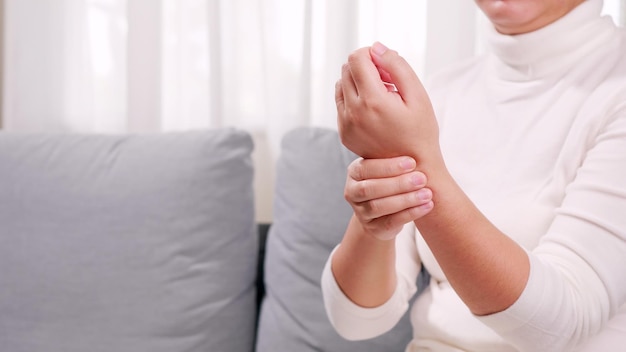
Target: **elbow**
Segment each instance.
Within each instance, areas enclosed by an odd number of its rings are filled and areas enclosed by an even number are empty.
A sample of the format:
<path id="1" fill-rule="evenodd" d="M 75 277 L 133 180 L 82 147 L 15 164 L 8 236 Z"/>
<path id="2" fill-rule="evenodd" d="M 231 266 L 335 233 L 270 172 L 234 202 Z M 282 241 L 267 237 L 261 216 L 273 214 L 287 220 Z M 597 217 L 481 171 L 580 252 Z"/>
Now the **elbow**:
<path id="1" fill-rule="evenodd" d="M 357 341 L 375 338 L 386 331 L 380 331 L 381 327 L 380 324 L 375 332 L 369 325 L 369 319 L 365 319 L 358 314 L 358 310 L 365 310 L 365 308 L 358 307 L 339 292 L 334 279 L 326 275 L 333 275 L 329 271 L 325 271 L 322 278 L 322 291 L 325 311 L 328 319 L 335 331 L 344 339 L 350 341 Z"/>
<path id="2" fill-rule="evenodd" d="M 374 319 L 372 320 L 352 315 L 342 314 L 333 314 L 332 308 L 327 308 L 327 314 L 331 324 L 340 337 L 349 341 L 356 341 L 372 339 L 382 335 L 393 329 L 397 322 L 386 320 Z"/>
<path id="3" fill-rule="evenodd" d="M 397 294 L 388 302 L 382 306 L 374 308 L 365 308 L 358 306 L 349 300 L 338 287 L 334 279 L 330 270 L 325 270 L 322 279 L 322 290 L 325 310 L 328 318 L 335 331 L 343 338 L 350 341 L 365 340 L 374 338 L 384 334 L 392 329 L 396 325 L 403 315 L 408 307 L 408 301 L 402 304 L 402 300 L 397 298 Z"/>
<path id="4" fill-rule="evenodd" d="M 358 341 L 372 339 L 378 337 L 386 332 L 392 328 L 381 330 L 379 326 L 377 330 L 368 329 L 362 326 L 359 328 L 355 328 L 355 325 L 345 320 L 343 321 L 338 321 L 331 319 L 331 323 L 338 335 L 344 339 L 350 341 Z"/>

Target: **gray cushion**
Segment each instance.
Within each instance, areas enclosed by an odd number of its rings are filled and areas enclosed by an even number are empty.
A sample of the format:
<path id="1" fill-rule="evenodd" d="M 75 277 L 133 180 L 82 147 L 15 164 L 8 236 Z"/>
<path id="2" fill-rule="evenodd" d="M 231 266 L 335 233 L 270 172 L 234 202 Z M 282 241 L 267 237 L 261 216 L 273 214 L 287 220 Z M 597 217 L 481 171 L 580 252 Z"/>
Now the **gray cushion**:
<path id="1" fill-rule="evenodd" d="M 323 267 L 332 249 L 340 242 L 352 212 L 343 195 L 347 165 L 357 157 L 342 146 L 335 131 L 318 128 L 301 128 L 288 133 L 283 139 L 280 158 L 278 162 L 273 224 L 270 230 L 267 246 L 265 276 L 267 295 L 262 307 L 257 348 L 258 352 L 283 351 L 326 351 L 330 352 L 353 351 L 365 352 L 372 351 L 403 351 L 411 338 L 412 332 L 407 313 L 393 330 L 382 336 L 368 341 L 350 342 L 343 339 L 334 331 L 325 313 L 320 286 L 320 279 Z"/>
<path id="2" fill-rule="evenodd" d="M 23 135 L 0 133 L 0 351 L 17 352 L 60 351 L 65 352 L 164 352 L 251 351 L 254 343 L 256 248 L 252 185 L 251 138 L 240 130 L 225 129 L 208 131 L 152 135 L 113 136 Z"/>

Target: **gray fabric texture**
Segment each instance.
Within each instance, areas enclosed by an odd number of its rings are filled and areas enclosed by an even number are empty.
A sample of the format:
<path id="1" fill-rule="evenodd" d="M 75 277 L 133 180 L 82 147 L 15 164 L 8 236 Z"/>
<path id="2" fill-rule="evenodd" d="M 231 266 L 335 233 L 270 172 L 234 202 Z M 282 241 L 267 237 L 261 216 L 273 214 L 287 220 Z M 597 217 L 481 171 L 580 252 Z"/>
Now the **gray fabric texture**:
<path id="1" fill-rule="evenodd" d="M 257 352 L 282 351 L 372 352 L 389 351 L 403 351 L 413 335 L 407 313 L 393 330 L 375 339 L 355 342 L 346 341 L 335 332 L 328 319 L 324 309 L 320 285 L 321 272 L 332 249 L 340 242 L 352 212 L 343 195 L 347 166 L 357 157 L 342 146 L 335 131 L 319 128 L 299 128 L 288 133 L 282 141 L 281 155 L 278 162 L 276 188 L 274 204 L 274 219 L 268 239 L 265 265 L 265 281 L 267 295 L 262 306 L 257 344 Z"/>
<path id="2" fill-rule="evenodd" d="M 23 352 L 112 352 L 228 352 L 251 351 L 254 344 L 255 314 L 255 286 L 257 243 L 254 220 L 251 153 L 253 146 L 249 134 L 231 129 L 148 135 L 109 136 L 79 135 L 21 135 L 0 133 L 0 317 L 0 351 Z"/>

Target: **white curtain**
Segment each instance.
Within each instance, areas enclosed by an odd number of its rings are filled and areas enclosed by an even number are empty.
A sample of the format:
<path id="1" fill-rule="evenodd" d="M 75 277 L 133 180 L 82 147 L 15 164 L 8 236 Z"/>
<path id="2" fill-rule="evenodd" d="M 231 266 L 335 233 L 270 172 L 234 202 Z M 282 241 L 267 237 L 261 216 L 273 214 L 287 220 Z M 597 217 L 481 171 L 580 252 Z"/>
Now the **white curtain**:
<path id="1" fill-rule="evenodd" d="M 297 126 L 315 125 L 335 128 L 334 83 L 339 77 L 341 65 L 352 50 L 379 40 L 407 57 L 417 72 L 424 77 L 446 64 L 472 55 L 482 49 L 479 28 L 485 21 L 470 0 L 105 0 L 5 0 L 4 25 L 3 129 L 13 131 L 107 133 L 141 133 L 232 126 L 248 130 L 255 140 L 257 206 L 259 221 L 270 221 L 273 168 L 282 134 Z M 624 12 L 626 0 L 605 0 L 605 9 L 617 19 Z"/>

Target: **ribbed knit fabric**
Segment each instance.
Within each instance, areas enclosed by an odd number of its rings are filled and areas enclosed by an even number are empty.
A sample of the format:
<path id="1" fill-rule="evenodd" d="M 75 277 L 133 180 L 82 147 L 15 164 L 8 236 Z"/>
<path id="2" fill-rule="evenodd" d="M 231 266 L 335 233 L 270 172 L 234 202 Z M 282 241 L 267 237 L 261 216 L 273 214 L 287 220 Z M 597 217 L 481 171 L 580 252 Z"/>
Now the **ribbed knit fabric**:
<path id="1" fill-rule="evenodd" d="M 428 86 L 440 126 L 442 148 L 446 162 L 453 176 L 478 207 L 497 227 L 524 247 L 529 253 L 532 274 L 519 300 L 505 311 L 485 317 L 474 317 L 449 284 L 424 240 L 407 226 L 399 236 L 415 240 L 418 254 L 404 245 L 398 247 L 399 291 L 376 314 L 380 319 L 367 321 L 367 334 L 360 335 L 364 310 L 356 306 L 341 293 L 327 264 L 322 283 L 329 315 L 340 331 L 354 338 L 366 338 L 374 334 L 370 326 L 378 326 L 381 334 L 404 313 L 407 299 L 415 292 L 415 274 L 422 263 L 433 276 L 431 284 L 410 310 L 415 337 L 406 351 L 551 351 L 621 351 L 626 345 L 626 219 L 626 33 L 609 19 L 601 17 L 602 0 L 587 0 L 558 21 L 532 33 L 508 37 L 488 28 L 489 53 L 435 75 Z"/>

